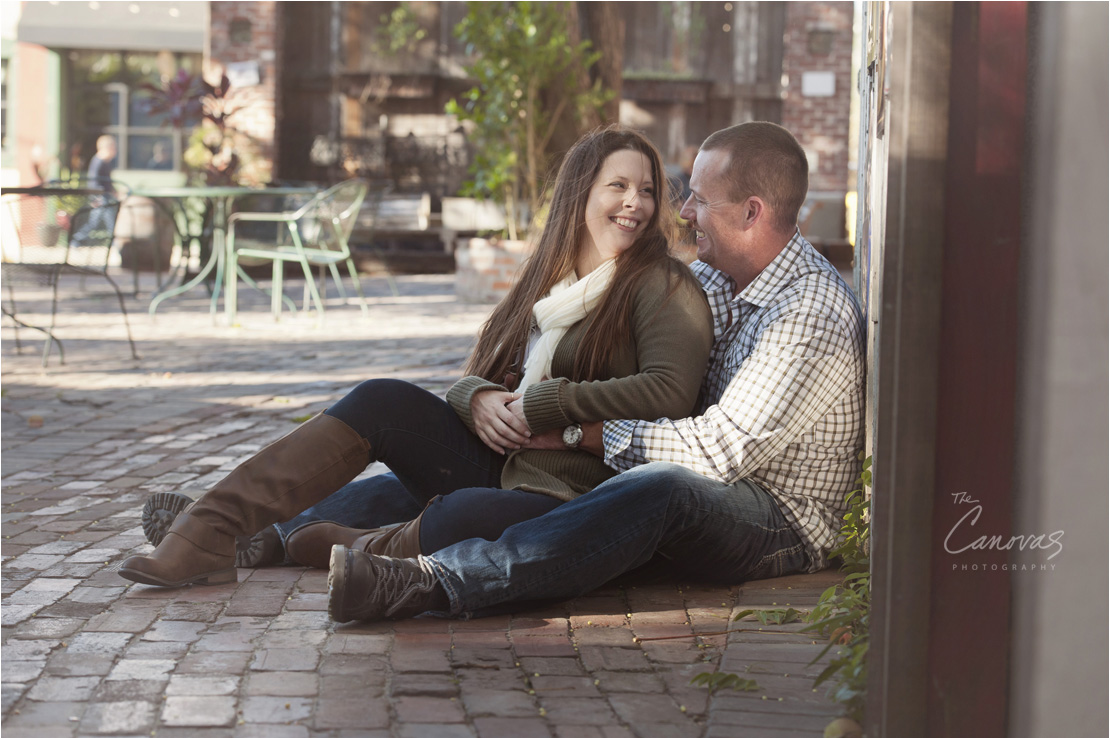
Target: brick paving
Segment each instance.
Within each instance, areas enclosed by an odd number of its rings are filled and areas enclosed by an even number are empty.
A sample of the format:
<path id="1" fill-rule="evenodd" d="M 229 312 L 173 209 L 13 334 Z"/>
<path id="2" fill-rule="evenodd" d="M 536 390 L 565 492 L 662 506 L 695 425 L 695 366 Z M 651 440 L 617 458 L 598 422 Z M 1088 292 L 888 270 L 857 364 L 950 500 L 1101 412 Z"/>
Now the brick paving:
<path id="1" fill-rule="evenodd" d="M 407 379 L 441 394 L 450 386 L 489 307 L 458 303 L 450 276 L 400 278 L 401 296 L 391 297 L 383 280 L 366 279 L 372 317 L 334 299 L 323 324 L 306 315 L 271 321 L 266 297 L 245 292 L 238 327 L 210 318 L 203 290 L 164 303 L 154 321 L 144 314 L 148 296 L 127 299 L 141 360 L 131 361 L 115 302 L 96 284 L 64 283 L 57 333 L 65 344 L 67 364 L 40 369 L 41 333 L 20 329 L 23 351 L 17 354 L 13 327 L 5 319 L 2 336 L 2 722 L 5 738 L 99 736 L 329 738 L 693 738 L 818 736 L 838 710 L 811 682 L 823 665 L 809 663 L 824 647 L 794 624 L 765 628 L 729 620 L 741 608 L 781 606 L 810 607 L 837 576 L 828 572 L 728 587 L 623 583 L 550 608 L 472 621 L 431 619 L 336 626 L 326 614 L 326 572 L 294 568 L 240 570 L 237 584 L 167 590 L 129 583 L 115 573 L 123 557 L 148 549 L 138 523 L 143 500 L 165 489 L 199 494 L 212 481 L 365 378 L 384 375 Z M 689 685 L 692 677 L 719 669 L 744 674 L 760 684 L 755 692 L 710 691 Z M 47 322 L 48 293 L 18 290 L 20 317 L 33 325 Z"/>

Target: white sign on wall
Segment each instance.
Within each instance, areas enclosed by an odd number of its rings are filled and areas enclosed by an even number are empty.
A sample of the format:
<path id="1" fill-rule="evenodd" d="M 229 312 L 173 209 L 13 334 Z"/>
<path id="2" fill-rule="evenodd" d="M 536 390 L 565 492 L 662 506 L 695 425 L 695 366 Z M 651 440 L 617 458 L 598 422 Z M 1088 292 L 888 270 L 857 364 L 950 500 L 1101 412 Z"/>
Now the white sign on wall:
<path id="1" fill-rule="evenodd" d="M 226 74 L 232 86 L 237 88 L 255 86 L 260 84 L 260 70 L 258 61 L 246 61 L 242 62 L 231 62 L 226 65 Z"/>
<path id="2" fill-rule="evenodd" d="M 836 90 L 835 77 L 835 73 L 830 71 L 813 71 L 802 73 L 802 95 L 808 97 L 830 97 L 835 95 Z"/>

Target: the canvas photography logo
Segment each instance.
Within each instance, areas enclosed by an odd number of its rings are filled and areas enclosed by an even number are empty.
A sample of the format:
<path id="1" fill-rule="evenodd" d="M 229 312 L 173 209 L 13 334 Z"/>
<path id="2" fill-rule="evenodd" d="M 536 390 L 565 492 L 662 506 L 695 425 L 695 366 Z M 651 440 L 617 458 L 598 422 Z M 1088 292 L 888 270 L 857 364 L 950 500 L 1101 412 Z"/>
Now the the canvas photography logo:
<path id="1" fill-rule="evenodd" d="M 958 517 L 955 523 L 947 527 L 943 545 L 946 552 L 956 557 L 952 564 L 952 570 L 979 572 L 988 571 L 1054 571 L 1057 565 L 1051 561 L 1063 552 L 1064 531 L 999 533 L 1001 527 L 984 515 L 984 505 L 967 492 L 951 493 Z"/>

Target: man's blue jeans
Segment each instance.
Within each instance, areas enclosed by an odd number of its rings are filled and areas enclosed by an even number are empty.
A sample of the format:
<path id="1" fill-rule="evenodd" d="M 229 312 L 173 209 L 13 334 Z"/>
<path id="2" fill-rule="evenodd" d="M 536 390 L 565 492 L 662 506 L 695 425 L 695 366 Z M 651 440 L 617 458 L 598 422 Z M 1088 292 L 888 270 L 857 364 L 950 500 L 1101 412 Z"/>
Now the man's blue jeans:
<path id="1" fill-rule="evenodd" d="M 105 206 L 103 198 L 95 197 L 90 200 L 89 209 L 81 214 L 87 219 L 78 228 L 71 238 L 71 245 L 78 247 L 90 245 L 101 246 L 110 246 L 112 242 L 117 208 Z"/>
<path id="2" fill-rule="evenodd" d="M 450 599 L 450 616 L 477 617 L 507 611 L 507 605 L 574 598 L 651 561 L 673 576 L 688 580 L 733 583 L 805 571 L 810 563 L 803 544 L 769 494 L 759 486 L 742 480 L 731 485 L 713 481 L 678 465 L 657 463 L 633 469 L 605 482 L 596 489 L 540 517 L 510 526 L 496 542 L 471 538 L 424 557 L 433 566 Z"/>

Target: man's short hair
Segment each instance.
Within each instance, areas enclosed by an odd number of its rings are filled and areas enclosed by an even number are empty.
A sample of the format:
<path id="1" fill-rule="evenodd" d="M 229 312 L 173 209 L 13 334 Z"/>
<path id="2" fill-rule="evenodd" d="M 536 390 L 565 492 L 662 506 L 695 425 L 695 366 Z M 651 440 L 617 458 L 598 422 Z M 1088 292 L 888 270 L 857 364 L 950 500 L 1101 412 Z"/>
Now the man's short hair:
<path id="1" fill-rule="evenodd" d="M 799 212 L 805 200 L 808 189 L 808 163 L 804 150 L 792 134 L 780 125 L 768 122 L 748 122 L 718 131 L 709 136 L 701 146 L 701 150 L 726 150 L 729 154 L 729 162 L 725 175 L 729 187 L 731 202 L 741 202 L 750 196 L 758 196 L 767 203 L 773 214 L 775 227 L 779 230 L 792 230 L 796 225 Z"/>

